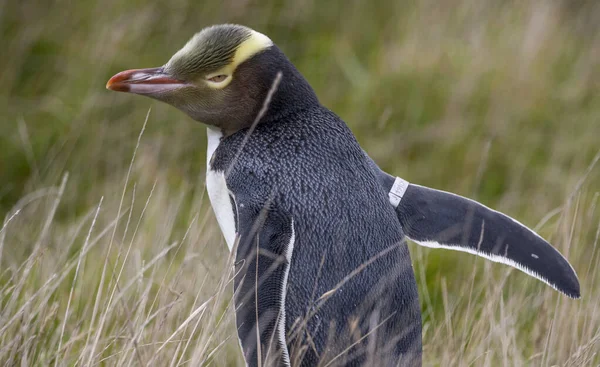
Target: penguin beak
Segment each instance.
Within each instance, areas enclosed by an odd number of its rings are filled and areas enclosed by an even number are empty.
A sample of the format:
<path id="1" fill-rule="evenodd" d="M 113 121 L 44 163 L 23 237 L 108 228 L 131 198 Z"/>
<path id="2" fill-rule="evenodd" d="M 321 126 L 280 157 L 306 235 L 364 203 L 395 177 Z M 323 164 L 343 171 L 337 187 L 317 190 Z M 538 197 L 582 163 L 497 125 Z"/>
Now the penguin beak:
<path id="1" fill-rule="evenodd" d="M 166 73 L 162 67 L 156 67 L 158 68 L 136 69 L 123 71 L 110 78 L 106 85 L 107 89 L 120 92 L 126 92 L 145 95 L 152 95 L 180 88 L 189 85 L 185 82 L 177 79 Z"/>

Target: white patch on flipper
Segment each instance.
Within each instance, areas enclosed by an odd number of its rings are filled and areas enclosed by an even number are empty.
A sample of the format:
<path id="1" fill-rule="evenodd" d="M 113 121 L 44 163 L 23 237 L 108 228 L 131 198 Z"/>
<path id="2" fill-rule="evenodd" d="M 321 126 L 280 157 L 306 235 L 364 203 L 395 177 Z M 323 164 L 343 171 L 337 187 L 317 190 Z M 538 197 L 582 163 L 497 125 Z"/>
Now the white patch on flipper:
<path id="1" fill-rule="evenodd" d="M 214 212 L 229 249 L 231 251 L 234 245 L 236 235 L 236 231 L 234 211 L 231 198 L 232 195 L 227 187 L 224 172 L 212 170 L 210 164 L 211 159 L 219 144 L 222 134 L 218 129 L 207 128 L 208 145 L 207 146 L 207 162 L 206 185 L 209 198 Z"/>
<path id="2" fill-rule="evenodd" d="M 455 245 L 442 245 L 433 241 L 419 242 L 407 236 L 410 240 L 425 247 L 442 248 L 471 253 L 488 259 L 495 262 L 503 263 L 516 268 L 544 282 L 556 290 L 570 297 L 571 296 L 560 290 L 546 279 L 532 270 L 523 265 L 516 263 L 513 259 L 504 258 L 498 255 L 487 254 L 483 252 Z M 410 184 L 410 185 L 444 193 L 469 201 L 499 215 L 507 218 L 519 226 L 525 229 L 546 243 L 548 247 L 555 251 L 557 255 L 563 258 L 572 271 L 578 281 L 578 276 L 574 269 L 568 261 L 558 250 L 548 243 L 545 239 L 535 232 L 515 219 L 503 213 L 488 207 L 483 204 L 471 199 L 449 192 L 414 184 Z M 431 243 L 437 246 L 428 246 L 423 243 Z M 495 260 L 491 258 L 493 256 L 500 259 Z"/>
<path id="3" fill-rule="evenodd" d="M 495 254 L 491 254 L 481 251 L 477 251 L 471 248 L 463 247 L 456 245 L 449 245 L 443 244 L 433 241 L 418 241 L 411 239 L 414 242 L 422 246 L 432 248 L 439 248 L 470 253 L 487 259 L 491 261 L 508 265 L 521 271 L 545 283 L 557 291 L 571 297 L 570 295 L 565 293 L 547 279 L 538 273 L 522 264 L 520 264 L 511 259 Z"/>
<path id="4" fill-rule="evenodd" d="M 393 206 L 395 208 L 398 206 L 408 187 L 409 182 L 398 177 L 396 177 L 393 185 L 388 194 L 390 202 Z"/>
<path id="5" fill-rule="evenodd" d="M 283 365 L 287 366 L 291 365 L 288 348 L 287 347 L 285 331 L 285 322 L 286 318 L 285 305 L 287 288 L 288 278 L 295 241 L 295 232 L 293 218 L 291 224 L 291 232 L 290 241 L 286 248 L 284 253 L 286 261 L 283 280 L 282 282 L 281 297 L 281 302 L 277 328 L 278 341 L 282 350 Z"/>

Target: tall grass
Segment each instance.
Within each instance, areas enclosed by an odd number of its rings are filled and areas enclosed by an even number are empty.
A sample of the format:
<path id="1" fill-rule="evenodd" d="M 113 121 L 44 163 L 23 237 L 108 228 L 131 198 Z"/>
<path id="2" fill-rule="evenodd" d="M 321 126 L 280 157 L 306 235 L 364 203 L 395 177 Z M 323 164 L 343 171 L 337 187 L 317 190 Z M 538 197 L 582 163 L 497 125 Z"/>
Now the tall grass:
<path id="1" fill-rule="evenodd" d="M 344 118 L 372 157 L 385 169 L 410 181 L 473 197 L 535 228 L 569 258 L 581 280 L 582 300 L 570 300 L 523 273 L 464 254 L 410 246 L 420 292 L 424 325 L 424 364 L 444 366 L 591 366 L 600 364 L 599 250 L 600 224 L 600 168 L 597 160 L 600 132 L 600 7 L 593 2 L 497 1 L 332 2 L 302 1 L 226 2 L 174 0 L 163 4 L 89 0 L 74 2 L 56 0 L 50 6 L 31 0 L 19 2 L 0 1 L 0 40 L 4 48 L 0 60 L 0 237 L 0 363 L 7 365 L 242 365 L 231 307 L 231 260 L 204 194 L 205 129 L 169 107 L 139 98 L 104 91 L 104 82 L 121 69 L 161 65 L 197 30 L 211 23 L 238 22 L 259 29 L 275 40 L 314 86 L 322 102 Z"/>

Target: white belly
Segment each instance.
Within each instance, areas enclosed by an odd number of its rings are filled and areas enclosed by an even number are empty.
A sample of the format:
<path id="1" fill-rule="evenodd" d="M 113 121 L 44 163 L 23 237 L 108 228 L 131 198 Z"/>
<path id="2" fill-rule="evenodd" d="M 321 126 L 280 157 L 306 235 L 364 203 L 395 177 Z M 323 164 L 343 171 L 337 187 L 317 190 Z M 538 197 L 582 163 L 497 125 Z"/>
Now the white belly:
<path id="1" fill-rule="evenodd" d="M 227 187 L 224 172 L 212 170 L 210 166 L 210 161 L 220 142 L 222 134 L 219 130 L 214 130 L 208 127 L 207 132 L 208 139 L 207 162 L 206 185 L 208 194 L 212 207 L 221 230 L 225 238 L 228 247 L 231 252 L 236 236 L 236 231 L 234 211 L 230 197 L 230 193 Z"/>

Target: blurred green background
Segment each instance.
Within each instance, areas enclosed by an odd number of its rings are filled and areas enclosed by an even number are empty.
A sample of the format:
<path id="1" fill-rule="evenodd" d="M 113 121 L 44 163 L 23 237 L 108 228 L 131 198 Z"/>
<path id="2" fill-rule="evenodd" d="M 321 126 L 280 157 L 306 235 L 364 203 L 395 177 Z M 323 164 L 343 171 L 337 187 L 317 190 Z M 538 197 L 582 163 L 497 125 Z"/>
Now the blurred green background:
<path id="1" fill-rule="evenodd" d="M 156 233 L 156 244 L 184 234 L 194 214 L 206 219 L 208 232 L 201 235 L 213 241 L 206 249 L 218 260 L 228 256 L 204 199 L 205 128 L 169 106 L 140 97 L 110 92 L 103 87 L 110 76 L 122 70 L 163 65 L 199 29 L 215 23 L 242 23 L 272 37 L 314 87 L 321 101 L 347 122 L 363 146 L 382 168 L 411 182 L 466 195 L 513 216 L 551 240 L 569 258 L 581 277 L 585 301 L 578 301 L 559 318 L 553 305 L 571 302 L 517 271 L 512 273 L 498 301 L 518 291 L 521 303 L 507 313 L 521 312 L 512 338 L 479 361 L 493 366 L 505 356 L 517 364 L 576 363 L 587 348 L 598 348 L 598 312 L 593 284 L 598 279 L 596 246 L 599 215 L 596 208 L 600 187 L 600 169 L 593 164 L 600 147 L 600 6 L 594 1 L 550 1 L 446 0 L 319 2 L 315 0 L 281 1 L 201 1 L 175 0 L 164 2 L 100 0 L 0 1 L 0 216 L 6 220 L 31 194 L 59 184 L 65 171 L 70 175 L 54 221 L 53 233 L 63 233 L 90 214 L 102 196 L 112 204 L 118 203 L 137 138 L 150 107 L 150 113 L 129 183 L 147 195 L 153 185 L 164 191 L 162 214 L 146 225 L 155 227 L 169 219 L 169 233 Z M 443 361 L 457 365 L 473 363 L 477 358 L 464 357 L 464 350 L 476 348 L 472 333 L 455 337 L 458 329 L 472 327 L 470 316 L 486 313 L 470 304 L 487 300 L 491 285 L 485 281 L 506 281 L 508 270 L 464 254 L 411 248 L 420 285 L 425 327 L 426 363 L 446 365 Z M 1 261 L 5 290 L 35 247 L 31 238 L 40 233 L 48 205 L 41 205 L 7 230 Z M 552 320 L 563 327 L 572 326 L 576 329 L 566 343 L 554 334 Z M 99 271 L 89 273 L 90 291 L 98 287 Z M 51 296 L 63 313 L 65 291 Z M 60 250 L 60 240 L 52 236 L 49 253 Z M 206 272 L 223 272 L 222 259 Z M 44 282 L 44 272 L 40 272 L 31 292 Z M 167 211 L 173 202 L 179 203 L 174 213 Z M 496 338 L 489 329 L 481 334 Z M 463 350 L 457 360 L 452 351 Z M 116 210 L 106 215 L 114 220 Z"/>

